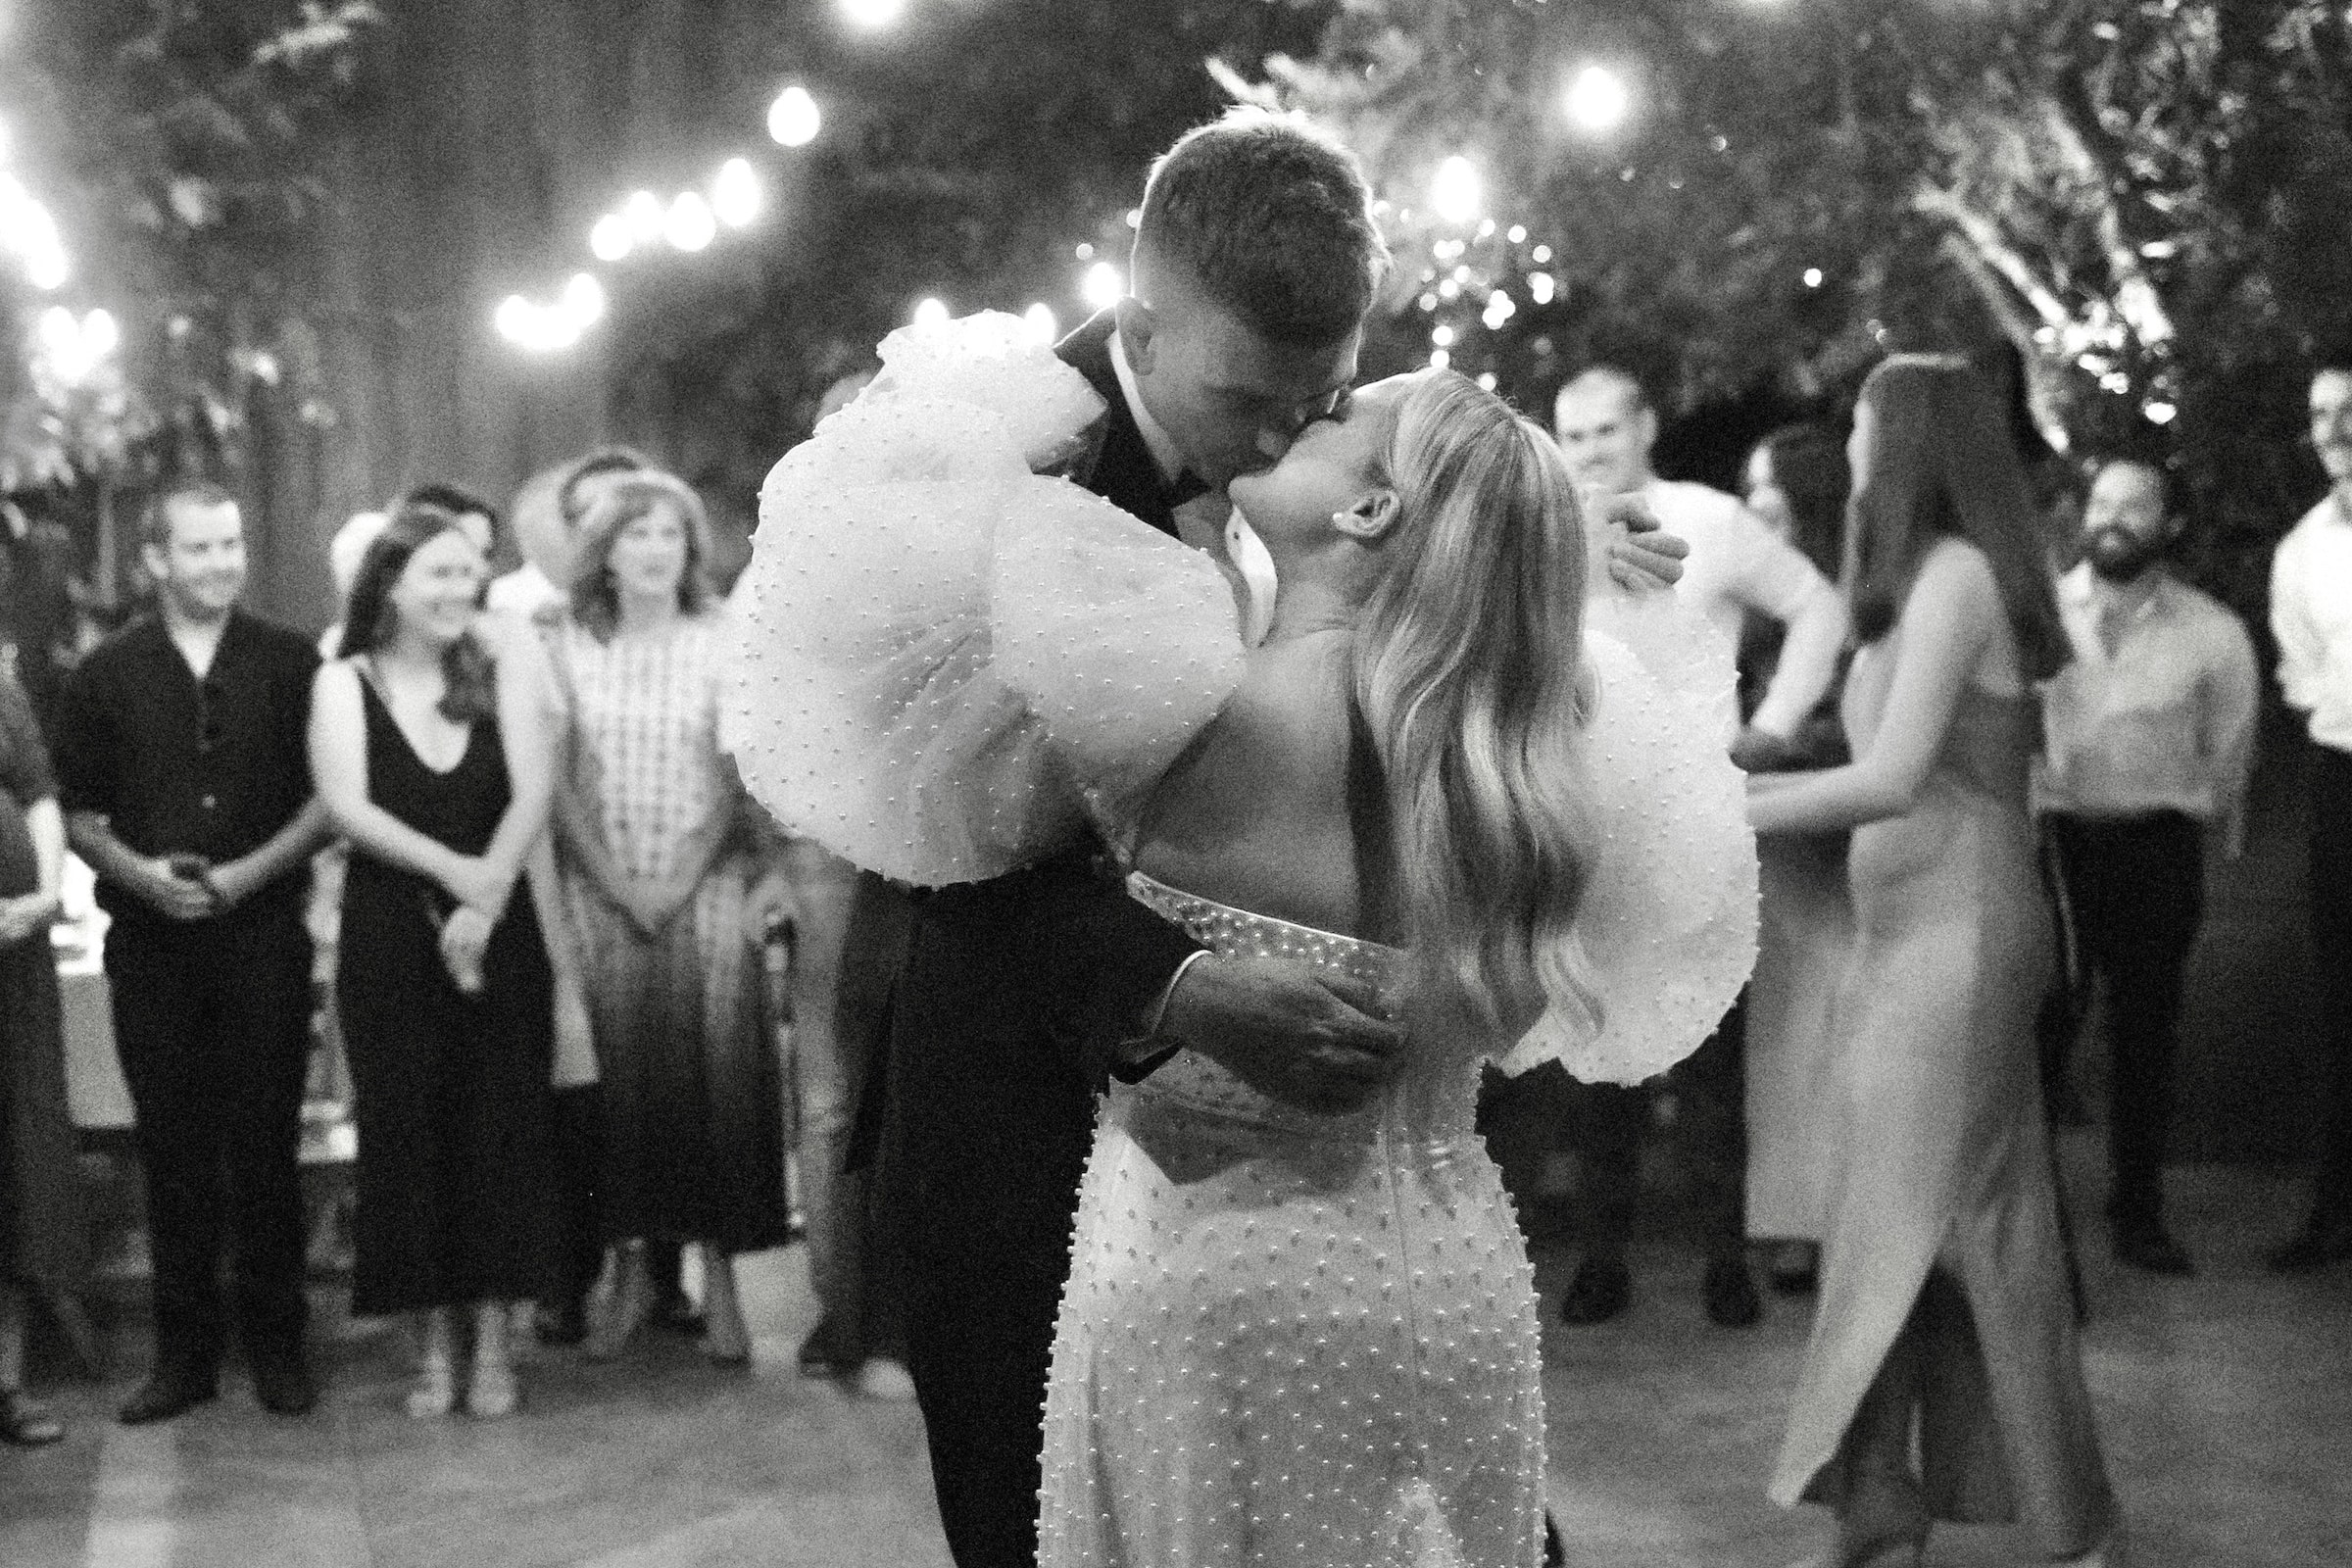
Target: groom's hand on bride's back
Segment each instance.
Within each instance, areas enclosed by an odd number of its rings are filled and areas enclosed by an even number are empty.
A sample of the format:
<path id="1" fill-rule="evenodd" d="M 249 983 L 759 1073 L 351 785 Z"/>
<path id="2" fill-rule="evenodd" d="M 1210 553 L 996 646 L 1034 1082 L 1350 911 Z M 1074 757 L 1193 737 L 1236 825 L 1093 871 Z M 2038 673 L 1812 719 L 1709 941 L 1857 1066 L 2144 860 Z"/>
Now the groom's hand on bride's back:
<path id="1" fill-rule="evenodd" d="M 1212 956 L 1188 967 L 1169 999 L 1162 1030 L 1272 1099 L 1324 1114 L 1353 1109 L 1368 1101 L 1394 1069 L 1405 1038 L 1374 985 L 1295 960 Z"/>

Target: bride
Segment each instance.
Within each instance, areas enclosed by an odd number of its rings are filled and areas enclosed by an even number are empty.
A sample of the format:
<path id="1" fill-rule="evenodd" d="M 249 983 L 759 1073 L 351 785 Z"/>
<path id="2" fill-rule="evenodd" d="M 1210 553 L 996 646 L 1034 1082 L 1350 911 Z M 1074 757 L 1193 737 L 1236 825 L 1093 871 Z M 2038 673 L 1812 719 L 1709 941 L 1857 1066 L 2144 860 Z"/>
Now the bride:
<path id="1" fill-rule="evenodd" d="M 1110 1090 L 1083 1192 L 1046 1407 L 1041 1564 L 1280 1564 L 1287 1568 L 1532 1568 L 1542 1557 L 1543 1424 L 1533 1275 L 1495 1168 L 1471 1129 L 1480 1064 L 1560 1058 L 1588 1076 L 1642 1078 L 1693 1047 L 1732 998 L 1753 954 L 1754 867 L 1736 772 L 1709 748 L 1730 681 L 1665 601 L 1640 653 L 1642 609 L 1616 615 L 1627 642 L 1585 632 L 1589 548 L 1574 493 L 1546 436 L 1467 379 L 1432 370 L 1368 386 L 1230 493 L 1280 587 L 1240 590 L 1265 634 L 1248 649 L 1214 564 L 1027 467 L 1051 457 L 1050 430 L 1009 428 L 1001 402 L 962 454 L 942 436 L 942 404 L 1001 395 L 911 370 L 885 374 L 875 406 L 785 460 L 764 498 L 735 729 L 748 783 L 793 826 L 888 874 L 940 882 L 992 873 L 1093 815 L 1128 853 L 1132 895 L 1216 953 L 1301 958 L 1378 986 L 1407 1026 L 1408 1061 L 1368 1108 L 1318 1116 L 1265 1098 L 1202 1054 L 1181 1050 L 1139 1084 Z M 1020 478 L 976 458 L 990 439 L 1021 449 Z"/>

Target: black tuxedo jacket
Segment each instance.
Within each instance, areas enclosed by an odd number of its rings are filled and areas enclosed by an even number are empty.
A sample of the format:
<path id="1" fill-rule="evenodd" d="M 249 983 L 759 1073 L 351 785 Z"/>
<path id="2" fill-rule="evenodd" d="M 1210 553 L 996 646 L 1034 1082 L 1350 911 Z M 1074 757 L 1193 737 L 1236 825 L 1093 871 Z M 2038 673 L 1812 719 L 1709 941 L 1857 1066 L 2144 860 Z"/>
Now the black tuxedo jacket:
<path id="1" fill-rule="evenodd" d="M 986 1290 L 1029 1297 L 1049 1335 L 1096 1112 L 1115 1046 L 1132 1035 L 1197 943 L 1129 898 L 1106 853 L 1095 846 L 995 879 L 942 889 L 918 899 L 894 998 L 885 1184 L 913 1292 Z M 1054 351 L 1089 379 L 1107 404 L 1068 476 L 1172 536 L 1176 532 L 1169 497 L 1117 382 L 1108 351 L 1114 319 L 1106 311 L 1073 332 Z"/>

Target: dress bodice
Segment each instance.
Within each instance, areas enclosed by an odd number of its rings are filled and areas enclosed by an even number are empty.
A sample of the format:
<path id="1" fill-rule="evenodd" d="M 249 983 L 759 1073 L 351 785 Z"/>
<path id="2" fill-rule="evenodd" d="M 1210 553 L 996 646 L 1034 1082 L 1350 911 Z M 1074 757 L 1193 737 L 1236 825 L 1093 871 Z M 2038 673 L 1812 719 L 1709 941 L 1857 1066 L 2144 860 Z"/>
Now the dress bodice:
<path id="1" fill-rule="evenodd" d="M 367 723 L 368 799 L 402 822 L 463 855 L 481 855 L 488 847 L 512 798 L 497 718 L 487 714 L 472 721 L 461 760 L 448 770 L 431 768 L 418 756 L 369 679 L 360 681 Z M 364 854 L 355 858 L 355 867 L 378 864 Z"/>
<path id="2" fill-rule="evenodd" d="M 2022 809 L 2028 794 L 2032 760 L 2041 744 L 2039 699 L 2030 690 L 2012 695 L 1997 694 L 1964 682 L 1933 766 L 1934 778 Z M 1868 746 L 1882 721 L 1893 676 L 1894 653 L 1891 639 L 1858 654 L 1845 690 L 1840 717 L 1859 748 Z"/>
<path id="3" fill-rule="evenodd" d="M 1308 1112 L 1268 1098 L 1202 1054 L 1185 1050 L 1153 1073 L 1139 1091 L 1156 1099 L 1181 1102 L 1190 1110 L 1312 1138 L 1357 1142 L 1370 1140 L 1383 1127 L 1410 1144 L 1442 1144 L 1470 1131 L 1481 1050 L 1467 1042 L 1415 1041 L 1407 1060 L 1381 1096 L 1357 1111 L 1331 1116 Z M 1294 923 L 1187 893 L 1136 871 L 1127 879 L 1131 895 L 1218 955 L 1298 960 L 1387 990 L 1401 982 L 1407 955 L 1384 945 Z"/>

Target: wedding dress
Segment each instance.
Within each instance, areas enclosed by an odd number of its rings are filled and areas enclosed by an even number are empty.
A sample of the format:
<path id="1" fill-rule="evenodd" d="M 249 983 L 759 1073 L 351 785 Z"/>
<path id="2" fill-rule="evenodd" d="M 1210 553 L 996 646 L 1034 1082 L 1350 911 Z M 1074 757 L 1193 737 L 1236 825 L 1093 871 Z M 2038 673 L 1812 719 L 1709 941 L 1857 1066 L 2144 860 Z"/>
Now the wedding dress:
<path id="1" fill-rule="evenodd" d="M 1045 1413 L 1040 1564 L 1187 1568 L 1532 1568 L 1542 1553 L 1543 1417 L 1533 1273 L 1495 1167 L 1472 1129 L 1486 1042 L 1422 1040 L 1375 1102 L 1353 1114 L 1318 1117 L 1271 1101 L 1190 1051 L 1104 1101 L 1079 1208 Z M 1024 351 L 1009 317 L 894 333 L 881 379 L 771 473 L 745 586 L 728 728 L 750 789 L 785 826 L 887 876 L 933 885 L 995 875 L 1119 823 L 1241 681 L 1244 656 L 1234 590 L 1214 563 L 1040 469 L 1069 448 L 1098 408 L 1082 381 L 1042 351 Z M 1638 1082 L 1692 1050 L 1738 994 L 1755 951 L 1755 861 L 1739 776 L 1720 753 L 1732 689 L 1728 653 L 1666 596 L 1595 610 L 1586 654 L 1599 676 L 1589 761 L 1605 840 L 1578 930 L 1605 1014 L 1597 1033 L 1548 1020 L 1501 1056 L 1506 1071 L 1556 1058 L 1584 1077 Z M 1214 952 L 1280 956 L 1379 982 L 1403 962 L 1398 952 L 1203 900 L 1137 873 L 1130 892 Z"/>

